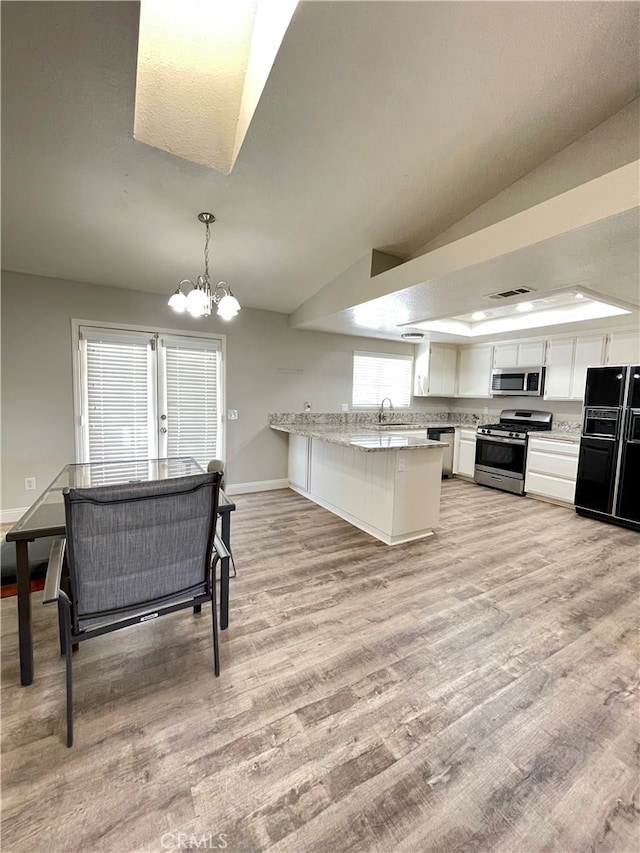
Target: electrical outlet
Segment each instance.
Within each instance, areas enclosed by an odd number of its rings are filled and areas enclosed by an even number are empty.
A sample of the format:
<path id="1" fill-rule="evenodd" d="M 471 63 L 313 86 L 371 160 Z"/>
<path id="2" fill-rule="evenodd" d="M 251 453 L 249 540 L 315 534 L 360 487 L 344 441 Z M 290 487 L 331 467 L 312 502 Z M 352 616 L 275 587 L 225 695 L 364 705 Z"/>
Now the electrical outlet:
<path id="1" fill-rule="evenodd" d="M 238 418 L 238 410 L 229 410 L 228 413 L 228 420 L 237 420 Z"/>
<path id="2" fill-rule="evenodd" d="M 341 406 L 342 412 L 348 412 L 349 410 L 349 404 L 347 403 L 342 403 Z"/>
<path id="3" fill-rule="evenodd" d="M 399 454 L 398 456 L 397 463 L 397 471 L 400 472 L 404 472 L 405 470 L 405 460 L 403 455 Z"/>
<path id="4" fill-rule="evenodd" d="M 36 477 L 26 477 L 24 480 L 24 486 L 25 490 L 36 490 Z"/>

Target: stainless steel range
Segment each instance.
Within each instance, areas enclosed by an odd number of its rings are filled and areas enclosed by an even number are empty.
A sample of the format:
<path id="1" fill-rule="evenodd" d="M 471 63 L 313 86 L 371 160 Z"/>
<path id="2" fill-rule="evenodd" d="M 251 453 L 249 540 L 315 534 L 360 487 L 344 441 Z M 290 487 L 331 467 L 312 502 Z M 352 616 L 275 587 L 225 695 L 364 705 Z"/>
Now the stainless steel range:
<path id="1" fill-rule="evenodd" d="M 527 440 L 529 432 L 551 430 L 552 413 L 544 411 L 510 410 L 503 410 L 498 423 L 481 425 L 477 429 L 475 468 L 475 482 L 484 485 L 522 495 L 524 492 Z"/>

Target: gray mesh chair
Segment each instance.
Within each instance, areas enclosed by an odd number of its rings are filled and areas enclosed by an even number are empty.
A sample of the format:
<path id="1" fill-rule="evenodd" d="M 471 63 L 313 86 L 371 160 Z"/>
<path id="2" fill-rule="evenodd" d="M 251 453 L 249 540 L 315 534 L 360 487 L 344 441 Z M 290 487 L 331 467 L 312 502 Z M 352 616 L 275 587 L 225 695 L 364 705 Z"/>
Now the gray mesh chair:
<path id="1" fill-rule="evenodd" d="M 83 489 L 64 489 L 66 540 L 57 540 L 52 549 L 45 584 L 44 603 L 57 602 L 61 635 L 61 650 L 66 658 L 67 724 L 67 747 L 73 745 L 72 645 L 115 630 L 151 620 L 187 607 L 199 608 L 204 601 L 212 604 L 214 671 L 217 677 L 220 671 L 216 609 L 215 564 L 218 558 L 228 556 L 215 532 L 221 473 L 208 473 L 180 478 Z"/>

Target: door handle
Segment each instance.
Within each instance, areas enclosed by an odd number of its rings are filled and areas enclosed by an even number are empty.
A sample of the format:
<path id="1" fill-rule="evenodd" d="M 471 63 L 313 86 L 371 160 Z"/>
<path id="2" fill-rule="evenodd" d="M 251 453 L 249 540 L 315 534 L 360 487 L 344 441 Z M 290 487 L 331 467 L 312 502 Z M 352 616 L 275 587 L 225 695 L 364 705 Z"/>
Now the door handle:
<path id="1" fill-rule="evenodd" d="M 165 434 L 168 432 L 167 428 L 165 427 L 161 427 L 160 432 L 160 433 Z"/>

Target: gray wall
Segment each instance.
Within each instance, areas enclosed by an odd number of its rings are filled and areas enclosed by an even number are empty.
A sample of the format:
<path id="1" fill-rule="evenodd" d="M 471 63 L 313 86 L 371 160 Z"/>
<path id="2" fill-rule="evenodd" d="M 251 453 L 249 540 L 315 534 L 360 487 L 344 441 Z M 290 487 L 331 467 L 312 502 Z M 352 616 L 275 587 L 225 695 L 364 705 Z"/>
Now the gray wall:
<path id="1" fill-rule="evenodd" d="M 227 481 L 232 485 L 287 477 L 287 437 L 270 430 L 266 424 L 269 411 L 302 411 L 305 399 L 312 401 L 314 411 L 340 411 L 341 403 L 351 401 L 352 353 L 354 349 L 413 354 L 413 346 L 408 344 L 289 329 L 287 315 L 245 308 L 228 324 L 213 317 L 203 321 L 173 314 L 166 304 L 167 296 L 5 272 L 2 281 L 2 508 L 6 510 L 28 506 L 66 463 L 75 460 L 73 410 L 71 319 L 116 322 L 175 330 L 204 331 L 227 335 L 227 407 L 239 410 L 239 420 L 227 423 Z M 37 492 L 24 491 L 24 477 L 36 476 Z M 438 401 L 426 401 L 421 408 L 444 408 Z"/>

